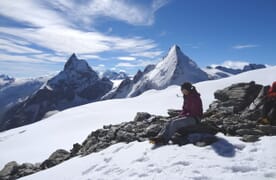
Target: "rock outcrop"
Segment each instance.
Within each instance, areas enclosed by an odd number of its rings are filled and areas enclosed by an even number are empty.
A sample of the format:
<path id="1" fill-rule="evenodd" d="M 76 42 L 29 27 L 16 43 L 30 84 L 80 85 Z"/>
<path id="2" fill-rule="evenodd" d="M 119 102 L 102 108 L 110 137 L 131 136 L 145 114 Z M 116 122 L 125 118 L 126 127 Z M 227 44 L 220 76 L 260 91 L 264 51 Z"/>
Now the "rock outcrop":
<path id="1" fill-rule="evenodd" d="M 215 92 L 215 98 L 218 100 L 211 104 L 209 108 L 204 115 L 203 121 L 210 122 L 214 123 L 220 130 L 222 133 L 233 136 L 241 136 L 243 141 L 256 141 L 260 136 L 269 135 L 276 135 L 276 128 L 274 120 L 271 125 L 260 125 L 257 121 L 261 118 L 261 114 L 263 103 L 264 93 L 265 95 L 269 87 L 256 84 L 253 82 L 248 83 L 242 83 L 234 84 L 227 88 Z"/>

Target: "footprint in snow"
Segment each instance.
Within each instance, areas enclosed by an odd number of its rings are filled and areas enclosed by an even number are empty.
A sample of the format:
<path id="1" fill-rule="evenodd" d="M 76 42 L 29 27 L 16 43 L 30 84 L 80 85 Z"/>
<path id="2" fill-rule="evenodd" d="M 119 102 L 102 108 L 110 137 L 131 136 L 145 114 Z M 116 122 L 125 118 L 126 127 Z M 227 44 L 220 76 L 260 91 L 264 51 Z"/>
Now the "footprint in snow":
<path id="1" fill-rule="evenodd" d="M 130 143 L 124 148 L 127 149 L 133 146 L 134 144 L 135 143 Z"/>
<path id="2" fill-rule="evenodd" d="M 86 170 L 82 172 L 82 175 L 85 175 L 92 171 L 92 170 L 98 166 L 99 165 L 94 165 L 92 166 Z"/>
<path id="3" fill-rule="evenodd" d="M 139 163 L 145 162 L 149 160 L 149 158 L 145 156 L 143 156 L 133 161 L 132 163 L 134 163 L 141 162 Z"/>
<path id="4" fill-rule="evenodd" d="M 237 172 L 246 173 L 252 171 L 256 171 L 257 169 L 258 168 L 247 166 L 231 166 L 233 167 L 228 167 L 225 169 L 230 169 L 231 171 L 236 173 Z"/>
<path id="5" fill-rule="evenodd" d="M 112 157 L 108 157 L 110 158 L 104 158 L 104 162 L 107 163 L 109 163 L 112 159 Z"/>
<path id="6" fill-rule="evenodd" d="M 151 169 L 147 172 L 152 173 L 161 173 L 162 171 L 162 169 L 158 168 L 155 168 Z"/>
<path id="7" fill-rule="evenodd" d="M 192 163 L 185 161 L 179 161 L 174 163 L 173 163 L 170 165 L 175 166 L 180 165 L 184 166 L 188 166 Z"/>
<path id="8" fill-rule="evenodd" d="M 101 171 L 107 167 L 106 165 L 102 166 L 101 166 L 94 170 L 97 171 Z"/>
<path id="9" fill-rule="evenodd" d="M 117 148 L 113 151 L 112 152 L 113 154 L 119 152 L 122 148 L 123 150 L 124 146 L 122 146 Z"/>
<path id="10" fill-rule="evenodd" d="M 237 149 L 241 151 L 247 146 L 243 144 L 234 144 L 235 149 Z"/>
<path id="11" fill-rule="evenodd" d="M 257 152 L 259 150 L 256 148 L 254 148 L 249 151 L 251 152 Z"/>

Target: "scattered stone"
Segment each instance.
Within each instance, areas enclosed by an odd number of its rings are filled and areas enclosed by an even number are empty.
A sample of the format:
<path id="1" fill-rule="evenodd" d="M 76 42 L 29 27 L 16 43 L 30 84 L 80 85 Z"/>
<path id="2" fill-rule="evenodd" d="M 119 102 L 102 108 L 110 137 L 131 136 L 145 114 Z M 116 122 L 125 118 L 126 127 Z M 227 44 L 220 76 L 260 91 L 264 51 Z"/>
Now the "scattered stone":
<path id="1" fill-rule="evenodd" d="M 258 129 L 265 133 L 265 135 L 276 135 L 276 126 L 266 125 L 258 125 L 257 128 Z"/>
<path id="2" fill-rule="evenodd" d="M 255 135 L 245 135 L 241 137 L 243 138 L 239 139 L 245 142 L 255 142 L 259 140 L 259 136 Z"/>
<path id="3" fill-rule="evenodd" d="M 135 121 L 142 121 L 147 119 L 151 117 L 152 116 L 148 113 L 142 112 L 138 112 L 134 120 Z"/>
<path id="4" fill-rule="evenodd" d="M 82 146 L 78 143 L 74 143 L 76 144 L 73 144 L 73 147 L 70 151 L 70 156 L 73 157 L 78 155 L 78 153 Z"/>
<path id="5" fill-rule="evenodd" d="M 17 162 L 13 161 L 8 163 L 4 166 L 4 167 L 0 172 L 0 179 L 6 180 L 10 179 L 10 177 L 16 169 L 18 166 Z"/>
<path id="6" fill-rule="evenodd" d="M 181 111 L 181 110 L 172 109 L 168 109 L 168 115 L 171 117 L 175 117 L 179 115 Z"/>
<path id="7" fill-rule="evenodd" d="M 235 132 L 240 136 L 249 135 L 263 136 L 264 134 L 264 132 L 260 130 L 256 129 L 240 129 Z"/>
<path id="8" fill-rule="evenodd" d="M 145 132 L 146 136 L 151 137 L 152 137 L 156 136 L 159 132 L 161 130 L 162 126 L 157 124 L 154 124 L 150 125 L 150 126 L 146 128 Z"/>

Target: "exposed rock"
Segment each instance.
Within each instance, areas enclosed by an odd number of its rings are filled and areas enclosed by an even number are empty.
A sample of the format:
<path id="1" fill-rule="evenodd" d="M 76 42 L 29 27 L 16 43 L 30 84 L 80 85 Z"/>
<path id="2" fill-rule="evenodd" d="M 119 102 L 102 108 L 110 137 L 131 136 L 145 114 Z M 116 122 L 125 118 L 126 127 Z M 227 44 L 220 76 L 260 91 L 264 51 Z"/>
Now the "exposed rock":
<path id="1" fill-rule="evenodd" d="M 244 135 L 241 139 L 242 141 L 247 142 L 255 142 L 259 140 L 259 136 L 255 135 Z"/>
<path id="2" fill-rule="evenodd" d="M 135 119 L 133 120 L 136 121 L 142 121 L 147 119 L 151 117 L 152 116 L 148 113 L 142 112 L 138 112 L 136 115 Z"/>
<path id="3" fill-rule="evenodd" d="M 150 125 L 150 126 L 146 128 L 145 133 L 146 131 L 145 135 L 149 137 L 153 137 L 157 135 L 162 128 L 163 127 L 159 124 L 154 124 Z"/>
<path id="4" fill-rule="evenodd" d="M 276 135 L 276 126 L 266 125 L 257 125 L 257 127 L 256 128 L 260 130 L 265 134 L 268 135 Z"/>
<path id="5" fill-rule="evenodd" d="M 171 117 L 175 117 L 179 115 L 181 111 L 182 110 L 168 109 L 168 115 Z"/>
<path id="6" fill-rule="evenodd" d="M 263 131 L 255 129 L 239 129 L 236 131 L 237 135 L 241 136 L 248 135 L 254 135 L 263 136 L 265 133 Z"/>
<path id="7" fill-rule="evenodd" d="M 60 150 L 55 151 L 49 158 L 42 163 L 40 167 L 42 168 L 40 169 L 46 169 L 54 166 L 70 158 L 70 152 L 67 151 L 62 149 L 58 149 Z"/>
<path id="8" fill-rule="evenodd" d="M 0 172 L 0 179 L 7 180 L 11 178 L 10 176 L 11 176 L 18 166 L 17 162 L 13 161 L 8 163 L 4 166 L 4 167 Z"/>
<path id="9" fill-rule="evenodd" d="M 73 157 L 77 155 L 78 155 L 78 153 L 82 146 L 78 143 L 74 143 L 76 144 L 73 144 L 73 147 L 70 151 L 70 156 Z"/>
<path id="10" fill-rule="evenodd" d="M 35 173 L 41 170 L 40 168 L 40 164 L 23 163 L 22 165 L 17 164 L 15 161 L 13 161 L 9 163 L 0 171 L 0 179 L 3 180 L 12 180 Z"/>
<path id="11" fill-rule="evenodd" d="M 220 131 L 228 135 L 237 136 L 242 136 L 244 141 L 249 142 L 258 139 L 253 137 L 257 137 L 265 135 L 276 135 L 276 126 L 266 125 L 268 126 L 259 126 L 258 121 L 261 117 L 262 106 L 264 102 L 263 100 L 266 93 L 269 87 L 256 84 L 253 82 L 249 83 L 242 83 L 234 84 L 231 86 L 222 90 L 218 90 L 215 94 L 216 101 L 212 103 L 206 113 L 204 113 L 204 117 L 203 122 L 213 122 L 216 127 L 220 128 Z"/>

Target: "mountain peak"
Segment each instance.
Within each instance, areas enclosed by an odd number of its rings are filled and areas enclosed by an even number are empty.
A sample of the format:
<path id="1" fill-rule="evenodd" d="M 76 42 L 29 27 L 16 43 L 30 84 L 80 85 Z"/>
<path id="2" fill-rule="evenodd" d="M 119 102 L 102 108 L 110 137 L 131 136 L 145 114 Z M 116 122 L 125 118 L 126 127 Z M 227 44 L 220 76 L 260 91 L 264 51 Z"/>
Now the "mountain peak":
<path id="1" fill-rule="evenodd" d="M 79 61 L 79 60 L 74 52 L 70 57 L 65 64 L 64 69 L 64 70 L 69 68 Z"/>
<path id="2" fill-rule="evenodd" d="M 181 50 L 179 46 L 176 44 L 174 44 L 170 49 L 170 51 L 174 50 L 172 51 L 177 51 Z"/>
<path id="3" fill-rule="evenodd" d="M 64 69 L 64 71 L 68 72 L 69 71 L 87 72 L 91 72 L 92 70 L 91 68 L 85 60 L 78 59 L 78 58 L 74 52 L 70 57 L 65 64 Z"/>

